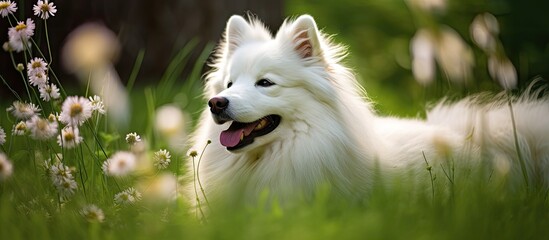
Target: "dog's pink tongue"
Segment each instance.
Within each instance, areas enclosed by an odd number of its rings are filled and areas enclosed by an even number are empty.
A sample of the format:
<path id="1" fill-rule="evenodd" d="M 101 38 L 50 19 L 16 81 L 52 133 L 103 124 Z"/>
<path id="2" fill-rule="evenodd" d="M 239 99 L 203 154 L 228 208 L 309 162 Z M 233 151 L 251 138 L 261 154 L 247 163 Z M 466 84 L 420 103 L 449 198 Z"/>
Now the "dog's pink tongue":
<path id="1" fill-rule="evenodd" d="M 245 123 L 233 122 L 233 124 L 226 130 L 221 132 L 220 137 L 220 142 L 223 146 L 228 147 L 233 147 L 237 145 L 240 141 L 240 137 L 243 133 L 245 137 L 246 136 L 250 134 L 253 130 L 259 123 L 257 120 L 256 122 L 244 124 Z"/>

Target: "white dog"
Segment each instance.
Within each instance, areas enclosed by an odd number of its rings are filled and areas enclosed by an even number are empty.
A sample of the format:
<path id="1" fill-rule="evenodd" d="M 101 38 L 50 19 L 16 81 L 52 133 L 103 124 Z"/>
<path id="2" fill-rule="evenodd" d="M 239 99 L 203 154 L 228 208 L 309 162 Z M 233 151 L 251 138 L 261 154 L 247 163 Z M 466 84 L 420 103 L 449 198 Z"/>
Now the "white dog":
<path id="1" fill-rule="evenodd" d="M 504 98 L 483 104 L 473 98 L 454 103 L 441 103 L 428 113 L 428 120 L 385 117 L 377 116 L 351 71 L 340 63 L 345 53 L 343 48 L 330 42 L 329 38 L 320 33 L 312 16 L 304 15 L 293 21 L 285 21 L 274 38 L 258 20 L 247 21 L 238 15 L 228 19 L 224 40 L 218 50 L 212 71 L 207 75 L 205 94 L 209 106 L 203 112 L 193 139 L 193 149 L 200 154 L 207 142 L 212 141 L 201 154 L 188 164 L 198 175 L 206 196 L 211 199 L 231 196 L 245 200 L 254 200 L 265 191 L 278 200 L 285 201 L 298 197 L 310 198 L 319 187 L 326 185 L 339 195 L 351 198 L 362 198 L 368 193 L 376 173 L 383 177 L 406 176 L 428 179 L 427 164 L 440 169 L 449 158 L 458 161 L 488 159 L 497 163 L 490 165 L 499 173 L 523 183 L 523 172 L 527 172 L 528 182 L 549 185 L 549 100 L 525 96 L 512 100 L 520 156 L 526 162 L 523 169 L 519 163 L 510 110 Z M 204 201 L 199 189 L 199 197 Z"/>

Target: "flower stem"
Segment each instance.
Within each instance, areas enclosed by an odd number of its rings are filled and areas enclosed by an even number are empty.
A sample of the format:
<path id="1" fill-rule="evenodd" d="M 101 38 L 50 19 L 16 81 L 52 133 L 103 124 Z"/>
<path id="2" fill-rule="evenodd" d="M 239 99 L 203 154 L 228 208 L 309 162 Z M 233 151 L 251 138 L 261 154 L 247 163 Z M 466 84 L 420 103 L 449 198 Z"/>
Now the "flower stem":
<path id="1" fill-rule="evenodd" d="M 208 141 L 204 147 L 198 160 L 196 171 L 197 179 L 200 189 L 209 208 L 211 208 L 210 205 L 210 204 L 206 195 L 203 187 L 201 183 L 199 173 L 199 169 L 202 157 L 207 147 L 211 142 L 212 141 Z"/>
<path id="2" fill-rule="evenodd" d="M 46 39 L 47 46 L 49 55 L 49 64 L 47 65 L 50 65 L 53 61 L 53 57 L 51 53 L 51 49 L 50 44 L 48 30 L 47 20 L 44 20 L 45 31 Z"/>

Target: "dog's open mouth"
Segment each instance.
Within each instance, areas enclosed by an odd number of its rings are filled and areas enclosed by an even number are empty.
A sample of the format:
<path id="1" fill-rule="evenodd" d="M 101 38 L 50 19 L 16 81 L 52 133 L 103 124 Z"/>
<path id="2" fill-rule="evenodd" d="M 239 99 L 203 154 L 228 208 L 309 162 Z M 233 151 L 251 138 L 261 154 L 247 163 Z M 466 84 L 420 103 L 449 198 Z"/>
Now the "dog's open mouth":
<path id="1" fill-rule="evenodd" d="M 229 150 L 235 150 L 243 147 L 253 143 L 255 137 L 263 136 L 273 131 L 280 123 L 281 117 L 277 115 L 269 115 L 253 122 L 245 123 L 234 121 L 227 130 L 221 132 L 220 137 L 220 143 L 224 146 Z"/>

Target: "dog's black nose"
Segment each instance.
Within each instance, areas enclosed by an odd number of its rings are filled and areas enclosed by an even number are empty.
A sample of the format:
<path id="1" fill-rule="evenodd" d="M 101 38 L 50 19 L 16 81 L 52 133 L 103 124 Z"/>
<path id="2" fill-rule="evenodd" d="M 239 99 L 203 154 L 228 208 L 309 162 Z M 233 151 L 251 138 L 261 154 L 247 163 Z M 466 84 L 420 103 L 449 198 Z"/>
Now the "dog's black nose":
<path id="1" fill-rule="evenodd" d="M 211 112 L 215 114 L 219 114 L 228 107 L 229 101 L 227 98 L 223 97 L 213 97 L 208 101 L 208 105 L 210 108 Z"/>

